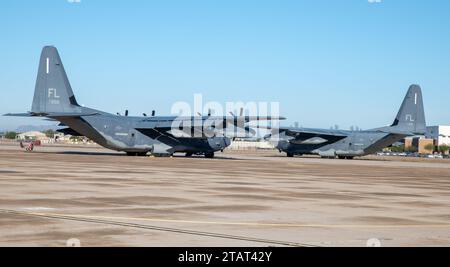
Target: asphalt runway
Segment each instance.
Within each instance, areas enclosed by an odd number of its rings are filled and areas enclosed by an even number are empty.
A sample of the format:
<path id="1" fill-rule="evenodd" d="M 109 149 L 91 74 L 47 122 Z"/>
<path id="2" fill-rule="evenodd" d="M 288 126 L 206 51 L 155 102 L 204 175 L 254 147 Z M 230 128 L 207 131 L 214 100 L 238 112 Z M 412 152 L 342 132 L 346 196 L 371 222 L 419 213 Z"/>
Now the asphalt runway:
<path id="1" fill-rule="evenodd" d="M 335 246 L 366 246 L 368 239 L 379 241 L 382 246 L 450 246 L 450 160 L 387 158 L 371 157 L 353 161 L 312 158 L 287 158 L 274 151 L 248 152 L 227 151 L 214 159 L 175 157 L 171 158 L 129 157 L 97 147 L 70 146 L 45 146 L 27 154 L 16 145 L 0 144 L 0 246 L 65 246 L 69 239 L 79 240 L 82 246 Z"/>

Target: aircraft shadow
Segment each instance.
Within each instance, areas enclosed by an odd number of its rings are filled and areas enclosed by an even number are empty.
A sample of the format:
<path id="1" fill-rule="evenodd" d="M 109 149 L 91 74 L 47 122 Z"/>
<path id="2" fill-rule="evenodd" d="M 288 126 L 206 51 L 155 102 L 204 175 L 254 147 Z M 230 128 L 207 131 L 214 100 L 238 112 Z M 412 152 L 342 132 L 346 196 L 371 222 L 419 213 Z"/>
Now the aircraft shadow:
<path id="1" fill-rule="evenodd" d="M 100 156 L 126 156 L 126 154 L 110 152 L 111 153 L 105 152 L 91 152 L 73 151 L 64 151 L 62 152 L 57 152 L 54 154 L 69 155 L 81 155 Z M 49 153 L 51 153 L 50 151 Z"/>
<path id="2" fill-rule="evenodd" d="M 141 158 L 150 157 L 148 156 L 144 156 L 146 157 L 140 156 L 132 157 L 128 156 L 124 153 L 116 152 L 94 152 L 72 151 L 63 151 L 61 152 L 36 152 L 39 153 L 47 153 L 65 155 L 74 155 L 95 156 L 111 156 L 135 158 Z M 210 160 L 241 160 L 243 159 L 229 157 L 219 156 L 217 156 L 212 159 L 207 159 L 202 156 L 197 156 L 187 157 L 182 154 L 177 155 L 176 153 L 173 157 L 173 158 L 182 159 L 180 158 L 189 159 Z M 160 157 L 163 158 L 165 157 Z"/>

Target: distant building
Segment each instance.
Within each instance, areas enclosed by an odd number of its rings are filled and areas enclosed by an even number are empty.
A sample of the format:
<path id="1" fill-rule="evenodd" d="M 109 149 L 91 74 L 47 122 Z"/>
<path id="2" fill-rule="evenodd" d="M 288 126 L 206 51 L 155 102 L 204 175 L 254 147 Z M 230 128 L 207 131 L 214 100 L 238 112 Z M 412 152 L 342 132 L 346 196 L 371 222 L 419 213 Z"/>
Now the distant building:
<path id="1" fill-rule="evenodd" d="M 27 132 L 18 134 L 16 138 L 17 140 L 22 141 L 26 141 L 33 140 L 40 141 L 43 143 L 49 143 L 52 139 L 47 137 L 45 134 L 37 131 L 30 131 L 32 132 Z"/>
<path id="2" fill-rule="evenodd" d="M 71 142 L 71 137 L 73 136 L 69 135 L 66 135 L 62 133 L 55 133 L 54 136 L 54 142 L 57 143 L 67 143 Z"/>
<path id="3" fill-rule="evenodd" d="M 434 141 L 435 140 L 421 137 L 415 137 L 413 138 L 406 138 L 405 141 L 405 149 L 412 152 L 417 152 L 420 154 L 433 154 L 434 150 L 435 149 L 429 149 L 430 145 L 434 146 Z"/>
<path id="4" fill-rule="evenodd" d="M 259 149 L 269 150 L 274 149 L 274 147 L 270 142 L 264 141 L 233 141 L 228 149 L 231 150 L 261 150 Z"/>
<path id="5" fill-rule="evenodd" d="M 427 127 L 426 139 L 427 138 L 432 139 L 436 142 L 434 144 L 437 146 L 446 145 L 450 145 L 450 126 L 433 126 L 431 127 Z"/>

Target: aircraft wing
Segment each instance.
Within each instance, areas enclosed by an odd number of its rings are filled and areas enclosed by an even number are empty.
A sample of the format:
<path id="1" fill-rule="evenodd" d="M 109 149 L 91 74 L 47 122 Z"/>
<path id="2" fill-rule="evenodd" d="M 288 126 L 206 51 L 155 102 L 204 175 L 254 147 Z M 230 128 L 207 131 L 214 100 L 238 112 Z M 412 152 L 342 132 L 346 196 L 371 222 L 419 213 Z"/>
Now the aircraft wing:
<path id="1" fill-rule="evenodd" d="M 216 116 L 213 116 L 209 117 L 204 117 L 204 120 L 223 121 L 224 125 L 227 124 L 231 124 L 237 126 L 241 123 L 247 123 L 255 121 L 266 121 L 279 120 L 283 120 L 287 119 L 283 117 L 267 116 L 226 116 L 220 117 Z"/>
<path id="2" fill-rule="evenodd" d="M 212 137 L 216 135 L 221 136 L 225 133 L 230 134 L 227 129 L 234 127 L 235 131 L 252 135 L 257 133 L 252 129 L 253 128 L 245 124 L 253 121 L 284 120 L 284 117 L 258 116 L 200 116 L 196 117 L 178 117 L 156 118 L 146 118 L 140 126 L 136 127 L 137 130 L 153 139 L 160 138 L 163 136 L 169 136 L 173 138 L 205 138 Z M 156 122 L 156 125 L 147 126 L 146 123 L 151 122 Z"/>
<path id="3" fill-rule="evenodd" d="M 155 140 L 157 140 L 165 144 L 167 144 L 173 146 L 180 144 L 180 140 L 178 139 L 170 133 L 171 128 L 167 127 L 162 128 L 161 127 L 157 128 L 136 128 L 136 130 L 145 135 Z"/>
<path id="4" fill-rule="evenodd" d="M 297 144 L 331 144 L 339 141 L 349 136 L 343 132 L 338 130 L 316 130 L 312 129 L 292 128 L 275 128 L 277 129 L 272 128 L 272 135 L 279 133 L 283 133 L 287 136 L 291 137 L 290 143 Z"/>
<path id="5" fill-rule="evenodd" d="M 169 127 L 150 127 L 146 128 L 136 128 L 136 130 L 149 137 L 155 139 L 161 140 L 162 137 L 164 140 L 171 141 L 176 140 L 180 138 L 195 139 L 204 139 L 216 136 L 221 136 L 224 134 L 223 129 L 210 128 L 194 127 L 187 127 L 180 129 Z M 247 133 L 254 135 L 255 131 L 249 127 L 244 127 L 243 130 Z"/>
<path id="6" fill-rule="evenodd" d="M 225 123 L 230 124 L 247 123 L 254 121 L 264 121 L 279 120 L 283 120 L 287 119 L 285 117 L 275 116 L 199 116 L 197 117 L 193 116 L 189 117 L 170 117 L 170 121 L 192 121 L 196 120 L 203 121 L 208 121 L 221 122 Z"/>
<path id="7" fill-rule="evenodd" d="M 285 117 L 275 116 L 247 116 L 233 117 L 229 117 L 229 116 L 225 118 L 230 120 L 234 119 L 232 118 L 239 120 L 244 120 L 245 122 L 258 121 L 263 121 L 280 120 L 286 120 L 286 118 Z"/>

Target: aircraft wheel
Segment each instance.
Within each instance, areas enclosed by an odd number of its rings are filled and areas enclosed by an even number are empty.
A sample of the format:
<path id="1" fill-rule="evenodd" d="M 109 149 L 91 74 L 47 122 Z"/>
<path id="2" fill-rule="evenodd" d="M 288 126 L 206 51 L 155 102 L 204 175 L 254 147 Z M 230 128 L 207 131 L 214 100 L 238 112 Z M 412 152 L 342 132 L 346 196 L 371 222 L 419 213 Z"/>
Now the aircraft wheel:
<path id="1" fill-rule="evenodd" d="M 191 152 L 187 152 L 185 156 L 188 157 L 192 157 L 193 155 L 193 153 Z"/>
<path id="2" fill-rule="evenodd" d="M 342 159 L 347 159 L 347 157 L 343 156 L 338 156 L 339 159 L 344 160 Z"/>
<path id="3" fill-rule="evenodd" d="M 133 152 L 127 152 L 127 156 L 137 156 L 138 154 L 139 153 Z"/>
<path id="4" fill-rule="evenodd" d="M 292 158 L 294 157 L 294 153 L 287 153 L 287 157 Z"/>
<path id="5" fill-rule="evenodd" d="M 142 157 L 143 157 L 147 156 L 147 152 L 140 152 L 142 153 L 137 153 L 137 156 Z"/>
<path id="6" fill-rule="evenodd" d="M 214 152 L 209 152 L 211 153 L 205 153 L 205 158 L 214 158 L 215 155 Z"/>

